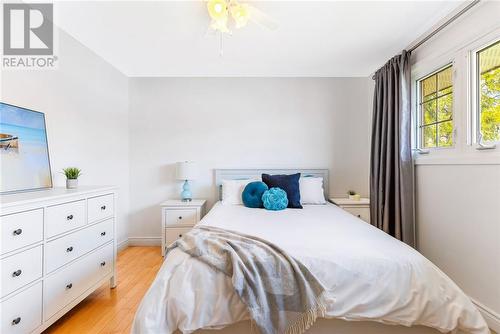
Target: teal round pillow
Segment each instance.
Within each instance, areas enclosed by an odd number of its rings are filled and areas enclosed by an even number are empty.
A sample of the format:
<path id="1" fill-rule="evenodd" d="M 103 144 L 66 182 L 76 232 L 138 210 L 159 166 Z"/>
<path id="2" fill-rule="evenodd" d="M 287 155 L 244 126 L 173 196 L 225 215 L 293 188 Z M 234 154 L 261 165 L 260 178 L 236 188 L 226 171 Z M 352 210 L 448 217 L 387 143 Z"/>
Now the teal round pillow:
<path id="1" fill-rule="evenodd" d="M 253 208 L 263 208 L 262 196 L 264 192 L 268 190 L 268 186 L 263 182 L 257 181 L 255 182 L 251 182 L 247 184 L 243 191 L 242 195 L 242 199 L 243 203 L 246 207 Z"/>
<path id="2" fill-rule="evenodd" d="M 288 205 L 288 200 L 286 192 L 282 189 L 277 187 L 273 187 L 263 193 L 262 197 L 262 201 L 264 206 L 267 210 L 272 210 L 276 211 L 285 209 Z"/>

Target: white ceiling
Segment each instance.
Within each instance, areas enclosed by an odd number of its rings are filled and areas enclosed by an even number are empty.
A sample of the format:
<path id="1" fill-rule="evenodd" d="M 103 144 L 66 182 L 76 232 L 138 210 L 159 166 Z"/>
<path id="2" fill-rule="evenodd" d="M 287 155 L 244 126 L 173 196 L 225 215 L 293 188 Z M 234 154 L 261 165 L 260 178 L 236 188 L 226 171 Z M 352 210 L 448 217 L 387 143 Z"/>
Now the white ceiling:
<path id="1" fill-rule="evenodd" d="M 279 23 L 279 29 L 272 31 L 264 29 L 252 23 L 224 38 L 224 57 L 219 57 L 219 39 L 207 29 L 209 21 L 205 3 L 201 1 L 117 1 L 111 2 L 93 1 L 71 2 L 55 3 L 55 20 L 57 25 L 128 76 L 280 76 L 309 76 L 336 77 L 369 76 L 388 59 L 406 47 L 440 20 L 461 5 L 462 1 L 254 1 L 253 5 L 271 16 Z"/>

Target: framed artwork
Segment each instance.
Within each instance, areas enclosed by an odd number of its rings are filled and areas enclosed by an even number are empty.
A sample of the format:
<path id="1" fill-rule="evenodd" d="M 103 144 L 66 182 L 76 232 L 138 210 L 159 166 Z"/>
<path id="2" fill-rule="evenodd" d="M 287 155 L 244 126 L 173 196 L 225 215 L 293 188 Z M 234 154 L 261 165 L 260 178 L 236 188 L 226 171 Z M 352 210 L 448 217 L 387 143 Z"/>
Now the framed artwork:
<path id="1" fill-rule="evenodd" d="M 0 193 L 2 194 L 33 190 L 52 188 L 52 180 L 45 120 L 45 115 L 41 112 L 36 111 L 0 102 L 0 168 L 1 172 L 0 183 Z"/>

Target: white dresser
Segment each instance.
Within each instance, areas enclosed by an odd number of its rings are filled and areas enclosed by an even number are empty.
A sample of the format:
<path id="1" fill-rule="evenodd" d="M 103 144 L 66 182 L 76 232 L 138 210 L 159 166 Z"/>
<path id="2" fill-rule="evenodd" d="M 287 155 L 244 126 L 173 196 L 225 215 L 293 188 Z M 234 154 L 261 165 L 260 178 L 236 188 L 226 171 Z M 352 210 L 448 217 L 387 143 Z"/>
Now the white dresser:
<path id="1" fill-rule="evenodd" d="M 81 187 L 74 190 L 59 188 L 48 190 L 7 195 L 1 195 L 0 222 L 0 333 L 40 333 L 109 279 L 112 288 L 116 286 L 116 242 L 115 238 L 116 226 L 116 217 L 115 206 L 116 200 L 115 187 Z"/>
<path id="2" fill-rule="evenodd" d="M 353 200 L 346 198 L 331 198 L 330 201 L 336 204 L 343 209 L 352 214 L 365 221 L 366 222 L 370 223 L 370 202 L 368 198 L 362 198 L 359 200 Z"/>
<path id="3" fill-rule="evenodd" d="M 170 200 L 161 203 L 162 217 L 162 247 L 161 251 L 163 257 L 165 254 L 165 249 L 173 242 L 187 232 L 199 222 L 204 215 L 206 200 L 194 199 L 192 201 Z"/>

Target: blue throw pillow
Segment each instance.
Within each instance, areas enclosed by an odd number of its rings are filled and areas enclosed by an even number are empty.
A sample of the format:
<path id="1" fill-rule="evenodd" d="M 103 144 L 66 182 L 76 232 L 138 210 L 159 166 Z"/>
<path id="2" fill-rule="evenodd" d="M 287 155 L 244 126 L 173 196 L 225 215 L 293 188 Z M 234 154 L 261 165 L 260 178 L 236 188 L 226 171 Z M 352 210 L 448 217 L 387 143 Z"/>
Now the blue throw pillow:
<path id="1" fill-rule="evenodd" d="M 252 182 L 247 184 L 242 193 L 242 199 L 243 203 L 246 207 L 253 208 L 263 208 L 262 196 L 265 191 L 268 190 L 268 186 L 264 183 L 260 181 Z"/>
<path id="2" fill-rule="evenodd" d="M 286 192 L 282 189 L 275 187 L 265 191 L 262 196 L 262 200 L 264 207 L 268 210 L 282 210 L 288 207 L 288 201 Z"/>
<path id="3" fill-rule="evenodd" d="M 300 173 L 289 175 L 276 175 L 262 174 L 262 181 L 270 188 L 277 187 L 282 189 L 286 192 L 288 200 L 288 208 L 302 208 L 300 200 L 300 190 L 299 185 Z"/>

